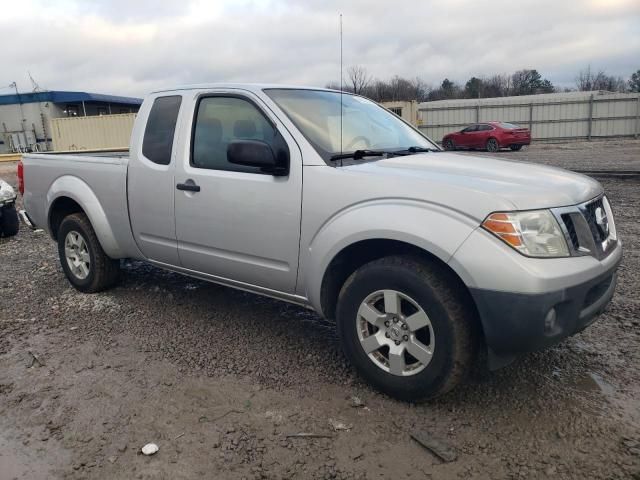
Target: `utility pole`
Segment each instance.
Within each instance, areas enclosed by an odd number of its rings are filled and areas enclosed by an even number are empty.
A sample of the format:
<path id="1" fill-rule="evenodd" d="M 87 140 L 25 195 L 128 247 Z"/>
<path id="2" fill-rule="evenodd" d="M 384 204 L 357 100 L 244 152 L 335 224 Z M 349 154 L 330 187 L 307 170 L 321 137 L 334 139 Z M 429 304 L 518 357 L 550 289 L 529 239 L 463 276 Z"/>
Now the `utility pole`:
<path id="1" fill-rule="evenodd" d="M 24 113 L 21 99 L 17 86 L 17 82 L 15 81 L 8 86 L 14 88 L 18 99 L 18 101 L 20 112 L 21 119 L 20 124 L 22 131 L 25 132 L 24 123 L 26 120 Z"/>

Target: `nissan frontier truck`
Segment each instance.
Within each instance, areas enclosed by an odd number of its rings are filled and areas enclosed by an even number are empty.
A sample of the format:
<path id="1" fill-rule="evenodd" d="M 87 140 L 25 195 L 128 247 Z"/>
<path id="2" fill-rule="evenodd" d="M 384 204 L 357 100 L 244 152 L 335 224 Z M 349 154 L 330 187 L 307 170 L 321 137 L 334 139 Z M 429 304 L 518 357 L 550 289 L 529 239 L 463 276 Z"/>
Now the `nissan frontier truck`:
<path id="1" fill-rule="evenodd" d="M 586 176 L 547 166 L 445 152 L 415 128 L 381 106 L 361 96 L 323 89 L 259 85 L 211 84 L 153 92 L 146 97 L 137 116 L 128 154 L 25 154 L 19 168 L 19 181 L 27 216 L 33 224 L 46 230 L 57 244 L 61 265 L 70 283 L 81 292 L 92 293 L 109 288 L 117 282 L 121 258 L 137 259 L 172 271 L 305 306 L 336 322 L 341 346 L 356 370 L 377 389 L 402 400 L 421 401 L 441 394 L 458 385 L 478 359 L 487 357 L 490 368 L 501 367 L 523 353 L 548 347 L 584 329 L 596 319 L 613 296 L 622 249 L 609 202 L 600 183 Z"/>

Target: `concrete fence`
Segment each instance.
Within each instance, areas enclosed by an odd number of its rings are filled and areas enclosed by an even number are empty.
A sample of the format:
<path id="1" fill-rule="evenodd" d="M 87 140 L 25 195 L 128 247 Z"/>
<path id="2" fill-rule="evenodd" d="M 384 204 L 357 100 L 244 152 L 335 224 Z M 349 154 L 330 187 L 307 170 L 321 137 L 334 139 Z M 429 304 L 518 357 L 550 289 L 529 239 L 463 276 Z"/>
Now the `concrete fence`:
<path id="1" fill-rule="evenodd" d="M 95 116 L 60 118 L 55 118 L 50 120 L 50 128 L 53 144 L 53 150 L 58 151 L 114 149 L 128 148 L 136 114 L 131 112 L 130 114 L 122 114 Z"/>
<path id="2" fill-rule="evenodd" d="M 501 121 L 513 123 L 530 128 L 533 139 L 541 141 L 570 140 L 617 137 L 638 137 L 640 133 L 640 93 L 570 92 L 566 93 L 480 99 L 449 100 L 418 103 L 415 125 L 430 138 L 439 142 L 446 133 L 460 130 L 470 124 L 491 121 Z M 414 108 L 413 102 L 392 102 L 394 111 L 404 117 L 402 110 L 406 108 L 410 111 Z"/>

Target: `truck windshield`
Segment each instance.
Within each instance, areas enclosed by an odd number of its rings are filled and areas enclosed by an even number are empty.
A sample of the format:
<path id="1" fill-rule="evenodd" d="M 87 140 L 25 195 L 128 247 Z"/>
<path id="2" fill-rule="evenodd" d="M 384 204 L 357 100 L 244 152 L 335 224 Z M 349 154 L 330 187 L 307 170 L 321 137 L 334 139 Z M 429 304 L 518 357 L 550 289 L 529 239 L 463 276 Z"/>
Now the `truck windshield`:
<path id="1" fill-rule="evenodd" d="M 342 120 L 340 114 L 341 96 L 340 92 L 302 89 L 265 89 L 265 93 L 280 107 L 326 162 L 340 153 L 349 153 L 361 150 L 379 150 L 391 152 L 410 148 L 419 149 L 437 149 L 437 147 L 419 132 L 388 111 L 366 98 L 346 93 L 342 95 Z M 371 157 L 372 161 L 383 157 Z M 342 123 L 342 136 L 340 131 Z"/>

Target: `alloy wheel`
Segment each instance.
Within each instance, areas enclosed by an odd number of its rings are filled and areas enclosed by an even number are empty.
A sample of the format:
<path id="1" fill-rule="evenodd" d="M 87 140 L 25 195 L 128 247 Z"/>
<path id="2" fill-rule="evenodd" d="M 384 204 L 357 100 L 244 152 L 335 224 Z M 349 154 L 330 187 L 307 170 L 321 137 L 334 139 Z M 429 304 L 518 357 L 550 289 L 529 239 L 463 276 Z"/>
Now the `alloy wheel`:
<path id="1" fill-rule="evenodd" d="M 70 270 L 74 276 L 81 280 L 87 278 L 90 272 L 90 266 L 91 262 L 87 244 L 85 240 L 79 232 L 73 230 L 68 232 L 65 238 L 65 257 Z"/>
<path id="2" fill-rule="evenodd" d="M 364 351 L 375 365 L 387 372 L 399 376 L 410 376 L 421 372 L 430 362 L 433 356 L 435 344 L 435 337 L 431 322 L 425 311 L 415 300 L 400 292 L 393 290 L 379 290 L 369 295 L 360 305 L 357 315 L 357 326 L 358 338 Z"/>

